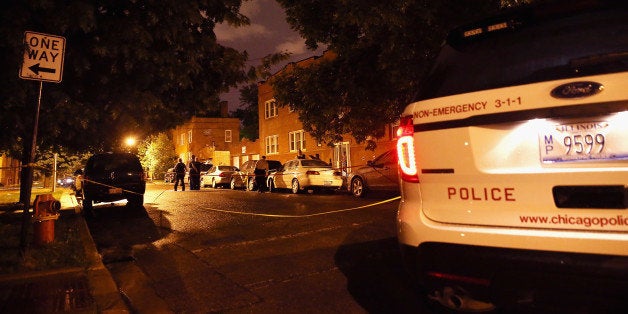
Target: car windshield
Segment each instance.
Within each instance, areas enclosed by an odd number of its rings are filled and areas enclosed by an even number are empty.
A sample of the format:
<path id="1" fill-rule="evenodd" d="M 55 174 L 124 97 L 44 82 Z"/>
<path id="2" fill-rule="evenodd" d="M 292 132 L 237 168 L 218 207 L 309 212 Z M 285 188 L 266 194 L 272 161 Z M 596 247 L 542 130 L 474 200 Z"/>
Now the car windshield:
<path id="1" fill-rule="evenodd" d="M 323 161 L 317 160 L 301 160 L 301 165 L 304 167 L 328 167 L 326 168 L 332 167 Z"/>
<path id="2" fill-rule="evenodd" d="M 616 10 L 615 12 L 606 12 L 594 11 L 561 19 L 544 12 L 524 11 L 460 28 L 452 32 L 436 61 L 428 80 L 424 83 L 417 100 L 426 99 L 523 84 L 581 76 L 585 76 L 624 71 L 628 70 L 628 35 L 627 11 Z"/>

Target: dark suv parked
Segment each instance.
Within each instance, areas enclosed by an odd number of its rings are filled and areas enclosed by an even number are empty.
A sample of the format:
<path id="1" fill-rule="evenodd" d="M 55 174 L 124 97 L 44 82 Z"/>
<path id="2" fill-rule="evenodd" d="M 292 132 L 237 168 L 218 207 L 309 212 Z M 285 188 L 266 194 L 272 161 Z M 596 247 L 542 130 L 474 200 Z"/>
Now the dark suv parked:
<path id="1" fill-rule="evenodd" d="M 88 159 L 84 172 L 83 195 L 83 207 L 86 213 L 91 213 L 93 203 L 115 201 L 127 199 L 130 206 L 140 207 L 143 205 L 145 189 L 146 188 L 145 173 L 137 156 L 127 153 L 105 153 L 94 155 Z"/>

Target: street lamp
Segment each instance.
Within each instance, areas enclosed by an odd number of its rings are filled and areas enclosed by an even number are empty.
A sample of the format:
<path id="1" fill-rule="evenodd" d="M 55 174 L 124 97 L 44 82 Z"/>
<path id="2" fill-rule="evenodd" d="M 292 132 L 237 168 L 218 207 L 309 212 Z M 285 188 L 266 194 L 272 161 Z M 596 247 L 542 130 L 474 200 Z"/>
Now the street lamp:
<path id="1" fill-rule="evenodd" d="M 125 141 L 126 146 L 128 146 L 130 148 L 135 146 L 137 141 L 136 141 L 135 137 L 130 136 L 126 138 Z"/>
<path id="2" fill-rule="evenodd" d="M 127 152 L 131 152 L 135 149 L 137 142 L 136 138 L 133 136 L 129 136 L 124 139 L 124 143 L 127 148 Z"/>

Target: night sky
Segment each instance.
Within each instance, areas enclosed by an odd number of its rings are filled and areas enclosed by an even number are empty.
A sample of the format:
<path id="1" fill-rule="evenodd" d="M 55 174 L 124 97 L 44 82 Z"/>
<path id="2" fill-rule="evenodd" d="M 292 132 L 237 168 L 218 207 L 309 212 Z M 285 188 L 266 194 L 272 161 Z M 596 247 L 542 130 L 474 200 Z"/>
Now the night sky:
<path id="1" fill-rule="evenodd" d="M 218 25 L 215 30 L 218 41 L 225 46 L 248 52 L 249 56 L 249 65 L 255 66 L 259 64 L 260 59 L 268 54 L 283 51 L 293 53 L 290 59 L 272 69 L 273 73 L 279 70 L 287 63 L 293 61 L 299 61 L 314 55 L 322 55 L 323 49 L 311 51 L 306 48 L 305 41 L 298 33 L 291 29 L 285 18 L 285 13 L 278 3 L 273 0 L 253 0 L 244 2 L 240 12 L 249 17 L 251 24 L 245 27 L 235 28 L 225 24 Z M 239 107 L 239 92 L 235 88 L 228 93 L 222 94 L 220 99 L 229 101 L 230 112 Z"/>

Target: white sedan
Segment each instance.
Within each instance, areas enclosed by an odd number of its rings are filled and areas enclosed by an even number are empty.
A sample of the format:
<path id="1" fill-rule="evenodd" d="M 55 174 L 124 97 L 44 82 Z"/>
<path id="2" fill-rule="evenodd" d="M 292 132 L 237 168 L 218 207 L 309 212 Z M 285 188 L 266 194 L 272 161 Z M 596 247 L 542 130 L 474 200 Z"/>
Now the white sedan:
<path id="1" fill-rule="evenodd" d="M 238 168 L 231 166 L 222 166 L 212 166 L 206 173 L 201 176 L 201 185 L 204 187 L 211 186 L 212 188 L 216 188 L 219 186 L 227 186 L 230 184 L 232 176 L 238 172 Z"/>
<path id="2" fill-rule="evenodd" d="M 269 175 L 268 182 L 268 186 L 271 191 L 279 189 L 290 189 L 295 194 L 308 189 L 323 190 L 335 190 L 341 188 L 343 184 L 343 179 L 340 171 L 332 168 L 331 166 L 323 161 L 314 159 L 296 159 L 288 161 L 277 171 Z"/>

